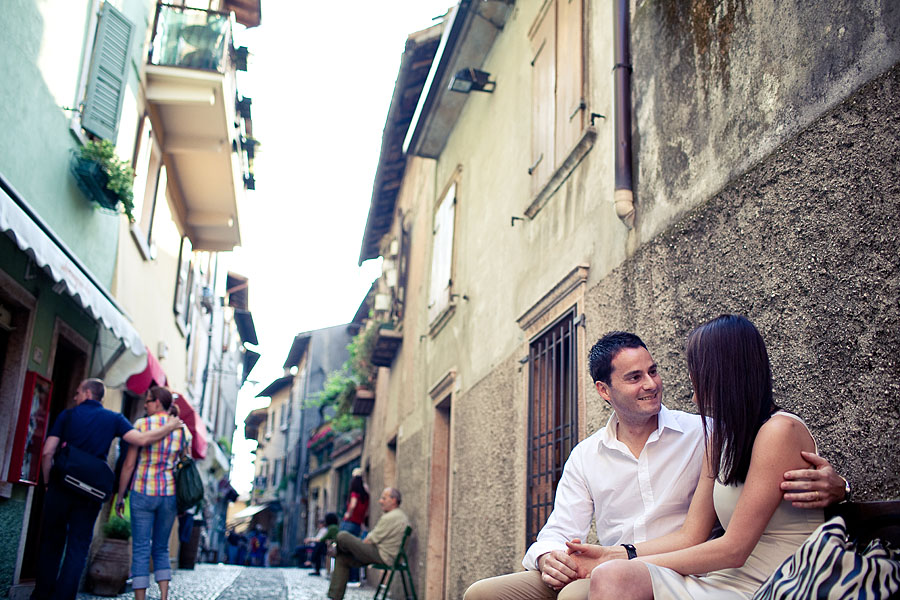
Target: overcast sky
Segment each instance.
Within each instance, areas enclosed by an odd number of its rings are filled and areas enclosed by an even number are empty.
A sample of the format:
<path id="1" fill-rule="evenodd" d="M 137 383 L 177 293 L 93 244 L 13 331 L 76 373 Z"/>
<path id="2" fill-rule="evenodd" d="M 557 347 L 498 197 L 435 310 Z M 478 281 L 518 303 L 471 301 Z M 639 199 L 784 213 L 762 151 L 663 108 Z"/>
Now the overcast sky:
<path id="1" fill-rule="evenodd" d="M 357 264 L 380 149 L 382 132 L 407 35 L 430 26 L 453 5 L 452 0 L 410 0 L 323 2 L 290 2 L 262 0 L 262 25 L 236 34 L 236 45 L 246 45 L 251 53 L 248 73 L 239 73 L 239 92 L 252 98 L 253 135 L 262 142 L 255 159 L 256 190 L 248 192 L 239 217 L 243 245 L 235 251 L 230 268 L 249 277 L 249 301 L 260 343 L 261 358 L 249 378 L 239 394 L 232 484 L 241 494 L 248 492 L 253 472 L 251 451 L 256 445 L 243 439 L 243 420 L 248 412 L 269 402 L 253 396 L 282 374 L 282 365 L 296 333 L 350 322 L 372 281 L 380 275 L 380 261 L 369 261 L 360 268 Z"/>

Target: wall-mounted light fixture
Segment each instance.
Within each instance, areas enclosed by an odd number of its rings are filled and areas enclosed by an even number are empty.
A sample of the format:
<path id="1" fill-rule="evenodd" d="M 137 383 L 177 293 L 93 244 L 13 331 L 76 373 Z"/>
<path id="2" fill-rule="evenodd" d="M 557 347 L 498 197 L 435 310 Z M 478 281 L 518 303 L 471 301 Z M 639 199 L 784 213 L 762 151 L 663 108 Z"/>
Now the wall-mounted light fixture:
<path id="1" fill-rule="evenodd" d="M 490 73 L 473 68 L 465 68 L 456 73 L 450 83 L 449 90 L 467 94 L 471 91 L 481 91 L 490 93 L 494 90 L 496 82 L 489 81 Z"/>

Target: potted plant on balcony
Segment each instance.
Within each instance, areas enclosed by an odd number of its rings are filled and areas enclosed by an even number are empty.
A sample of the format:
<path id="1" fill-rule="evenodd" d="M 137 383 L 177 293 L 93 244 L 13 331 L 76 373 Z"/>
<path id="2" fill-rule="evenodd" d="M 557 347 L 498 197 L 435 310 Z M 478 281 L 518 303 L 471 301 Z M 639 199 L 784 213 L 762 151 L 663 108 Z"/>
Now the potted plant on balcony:
<path id="1" fill-rule="evenodd" d="M 133 209 L 133 190 L 134 172 L 128 162 L 119 159 L 115 153 L 115 147 L 109 140 L 92 140 L 74 152 L 71 164 L 71 171 L 79 187 L 86 197 L 108 211 L 117 213 L 121 211 L 126 215 L 130 222 L 134 222 Z"/>
<path id="2" fill-rule="evenodd" d="M 113 514 L 103 527 L 104 537 L 94 553 L 88 573 L 94 594 L 104 596 L 116 596 L 123 590 L 131 568 L 131 545 L 129 541 L 131 531 L 130 522 Z"/>

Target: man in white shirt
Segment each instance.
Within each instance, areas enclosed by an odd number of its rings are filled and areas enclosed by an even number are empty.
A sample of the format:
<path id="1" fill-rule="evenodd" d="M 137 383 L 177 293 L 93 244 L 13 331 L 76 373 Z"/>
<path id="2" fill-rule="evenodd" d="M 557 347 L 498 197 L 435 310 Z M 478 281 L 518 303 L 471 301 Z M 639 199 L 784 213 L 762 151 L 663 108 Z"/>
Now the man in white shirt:
<path id="1" fill-rule="evenodd" d="M 637 556 L 634 544 L 666 535 L 682 526 L 699 479 L 704 452 L 704 439 L 700 416 L 666 409 L 661 403 L 662 384 L 657 366 L 643 342 L 634 333 L 610 332 L 596 343 L 589 354 L 590 371 L 598 393 L 615 410 L 606 426 L 579 443 L 571 452 L 556 490 L 553 512 L 521 562 L 527 571 L 480 580 L 468 588 L 464 600 L 587 600 L 590 579 L 577 579 L 575 561 L 566 553 L 565 541 L 585 539 L 594 518 L 600 545 L 619 546 L 622 558 Z M 787 472 L 781 488 L 786 491 L 785 499 L 802 508 L 819 508 L 844 498 L 847 485 L 826 460 L 811 454 L 803 455 L 816 468 Z"/>

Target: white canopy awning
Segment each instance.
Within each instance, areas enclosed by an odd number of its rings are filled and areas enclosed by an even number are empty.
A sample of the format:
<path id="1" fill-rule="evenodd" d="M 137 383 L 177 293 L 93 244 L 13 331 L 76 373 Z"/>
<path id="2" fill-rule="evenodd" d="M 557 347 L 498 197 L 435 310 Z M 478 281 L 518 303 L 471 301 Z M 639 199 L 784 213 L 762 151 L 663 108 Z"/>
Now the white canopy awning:
<path id="1" fill-rule="evenodd" d="M 69 295 L 95 319 L 111 331 L 135 357 L 145 356 L 145 346 L 138 333 L 121 310 L 108 295 L 95 281 L 87 269 L 73 258 L 74 254 L 58 239 L 49 233 L 49 227 L 42 223 L 37 215 L 30 214 L 8 192 L 15 193 L 4 178 L 0 187 L 0 231 L 7 234 L 23 252 L 27 254 Z"/>
<path id="2" fill-rule="evenodd" d="M 231 516 L 231 520 L 239 520 L 249 518 L 266 509 L 269 507 L 268 504 L 264 504 L 260 505 L 252 505 Z"/>

